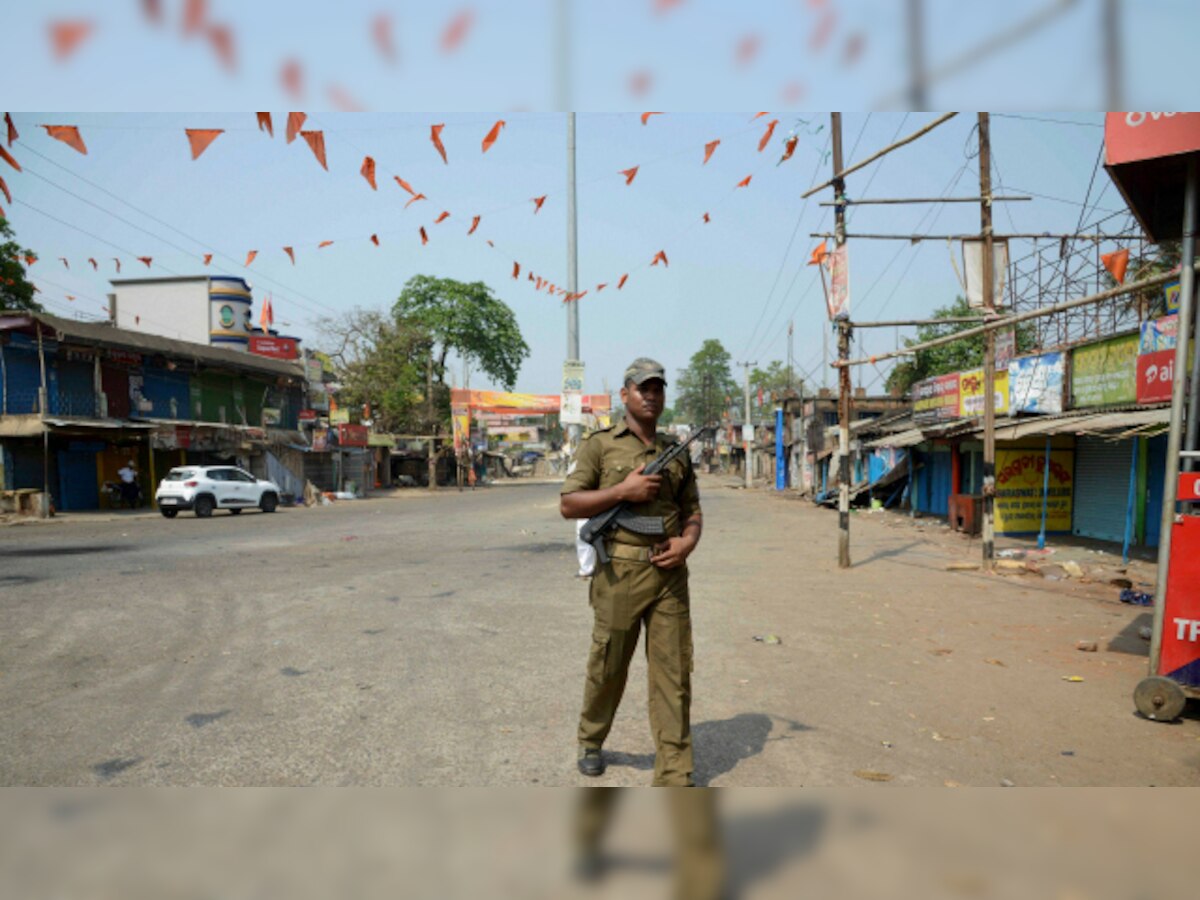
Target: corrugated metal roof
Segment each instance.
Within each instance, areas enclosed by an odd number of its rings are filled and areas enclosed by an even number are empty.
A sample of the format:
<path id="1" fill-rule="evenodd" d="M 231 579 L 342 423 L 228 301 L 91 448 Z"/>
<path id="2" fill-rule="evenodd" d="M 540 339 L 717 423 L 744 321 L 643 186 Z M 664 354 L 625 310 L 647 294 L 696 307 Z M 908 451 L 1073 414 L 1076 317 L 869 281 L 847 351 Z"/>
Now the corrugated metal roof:
<path id="1" fill-rule="evenodd" d="M 1106 435 L 1116 431 L 1119 438 L 1125 432 L 1135 432 L 1169 424 L 1170 407 L 1158 407 L 1115 411 L 1080 413 L 1052 416 L 1040 416 L 1035 418 L 1018 420 L 1010 424 L 997 424 L 995 434 L 996 440 L 1011 441 L 1034 436 L 1061 434 L 1095 434 Z M 981 425 L 971 431 L 972 435 L 983 435 L 983 429 Z"/>
<path id="2" fill-rule="evenodd" d="M 916 428 L 884 437 L 864 444 L 867 449 L 886 448 L 901 448 L 914 446 L 923 442 L 926 438 L 921 429 Z"/>

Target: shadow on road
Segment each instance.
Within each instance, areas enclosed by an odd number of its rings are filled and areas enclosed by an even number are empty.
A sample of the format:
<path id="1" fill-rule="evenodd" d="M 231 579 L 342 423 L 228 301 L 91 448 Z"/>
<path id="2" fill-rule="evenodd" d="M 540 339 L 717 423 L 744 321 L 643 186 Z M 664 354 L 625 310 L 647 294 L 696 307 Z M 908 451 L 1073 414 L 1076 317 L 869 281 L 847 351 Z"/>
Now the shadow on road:
<path id="1" fill-rule="evenodd" d="M 1149 657 L 1149 641 L 1141 637 L 1139 632 L 1142 627 L 1152 627 L 1153 619 L 1153 612 L 1145 612 L 1135 617 L 1128 625 L 1112 638 L 1104 649 L 1110 652 L 1116 652 L 1145 657 Z"/>
<path id="2" fill-rule="evenodd" d="M 98 545 L 89 545 L 65 546 L 60 545 L 32 548 L 28 547 L 0 548 L 0 557 L 10 556 L 27 557 L 49 557 L 126 552 L 132 547 L 125 545 Z"/>
<path id="3" fill-rule="evenodd" d="M 881 550 L 868 557 L 857 562 L 853 563 L 853 568 L 859 568 L 874 562 L 884 559 L 894 558 L 903 555 L 910 550 L 918 546 L 921 542 L 917 541 L 913 541 L 903 546 L 887 550 Z"/>

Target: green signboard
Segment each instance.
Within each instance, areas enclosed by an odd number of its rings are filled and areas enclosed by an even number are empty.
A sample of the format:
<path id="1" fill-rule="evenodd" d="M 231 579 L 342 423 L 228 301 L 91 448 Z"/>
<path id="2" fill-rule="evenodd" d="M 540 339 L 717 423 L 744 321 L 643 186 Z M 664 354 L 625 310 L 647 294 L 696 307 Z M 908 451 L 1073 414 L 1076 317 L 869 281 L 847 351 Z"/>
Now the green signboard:
<path id="1" fill-rule="evenodd" d="M 1137 379 L 1136 375 L 1139 335 L 1134 333 L 1075 348 L 1071 355 L 1071 384 L 1072 406 L 1077 408 L 1110 405 L 1136 402 Z"/>

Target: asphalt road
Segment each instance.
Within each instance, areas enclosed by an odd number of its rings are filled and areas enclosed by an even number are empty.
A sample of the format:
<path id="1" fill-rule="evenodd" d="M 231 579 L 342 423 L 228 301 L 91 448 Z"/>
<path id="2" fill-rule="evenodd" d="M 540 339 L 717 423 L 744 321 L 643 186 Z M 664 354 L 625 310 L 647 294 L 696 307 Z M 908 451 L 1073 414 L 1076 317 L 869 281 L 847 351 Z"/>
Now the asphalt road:
<path id="1" fill-rule="evenodd" d="M 147 514 L 0 529 L 0 783 L 7 785 L 568 785 L 585 783 L 574 769 L 574 735 L 590 629 L 585 583 L 574 577 L 573 529 L 558 517 L 556 485 L 525 485 L 460 493 L 419 491 L 320 508 L 169 521 Z M 836 570 L 836 515 L 762 492 L 733 491 L 714 479 L 702 483 L 707 532 L 691 564 L 696 650 L 693 718 L 698 782 L 713 785 L 1200 785 L 1200 720 L 1194 708 L 1176 725 L 1152 724 L 1134 716 L 1130 694 L 1146 667 L 1137 609 L 1068 595 L 1054 585 L 945 570 L 946 549 L 864 517 L 854 520 L 855 569 Z M 646 714 L 645 663 L 639 653 L 609 746 L 608 785 L 647 784 L 654 761 Z M 1101 652 L 1081 655 L 1073 646 L 1082 637 L 1101 641 Z M 753 641 L 766 633 L 780 636 L 780 645 Z"/>

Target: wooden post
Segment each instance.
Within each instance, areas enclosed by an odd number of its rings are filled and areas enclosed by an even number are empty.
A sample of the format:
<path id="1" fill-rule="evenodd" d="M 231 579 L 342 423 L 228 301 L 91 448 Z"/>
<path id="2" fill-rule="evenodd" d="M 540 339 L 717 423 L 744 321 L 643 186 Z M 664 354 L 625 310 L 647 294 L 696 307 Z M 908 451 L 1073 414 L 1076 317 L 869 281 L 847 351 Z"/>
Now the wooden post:
<path id="1" fill-rule="evenodd" d="M 984 416 L 982 553 L 984 568 L 990 567 L 994 558 L 995 447 L 995 330 L 988 330 L 985 334 L 984 379 Z M 981 205 L 982 265 L 982 293 L 985 316 L 991 316 L 995 310 L 994 283 L 994 269 L 990 169 L 990 125 L 988 113 L 978 113 L 979 139 L 979 165 Z"/>
<path id="2" fill-rule="evenodd" d="M 849 434 L 851 410 L 851 375 L 849 367 L 844 364 L 849 357 L 851 332 L 849 320 L 841 319 L 837 321 L 838 335 L 838 360 L 843 364 L 839 368 L 839 393 L 838 408 L 839 430 L 839 533 L 838 562 L 839 568 L 849 568 L 851 564 L 849 520 L 850 464 Z M 841 113 L 835 111 L 831 115 L 833 166 L 834 172 L 839 174 L 832 181 L 835 197 L 835 244 L 840 248 L 845 242 L 845 186 L 841 174 L 843 166 Z"/>

